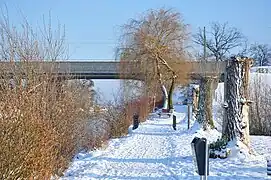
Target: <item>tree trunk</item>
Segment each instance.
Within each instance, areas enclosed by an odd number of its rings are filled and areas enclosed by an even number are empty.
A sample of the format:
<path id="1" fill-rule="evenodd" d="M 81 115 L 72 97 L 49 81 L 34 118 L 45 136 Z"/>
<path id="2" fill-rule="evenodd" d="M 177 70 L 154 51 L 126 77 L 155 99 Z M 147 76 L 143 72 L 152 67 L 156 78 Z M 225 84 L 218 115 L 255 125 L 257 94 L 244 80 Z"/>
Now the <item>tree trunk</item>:
<path id="1" fill-rule="evenodd" d="M 225 107 L 225 118 L 223 124 L 223 137 L 225 137 L 229 140 L 227 141 L 234 140 L 240 141 L 249 146 L 249 122 L 248 113 L 250 101 L 247 101 L 248 96 L 248 92 L 249 68 L 251 63 L 250 59 L 243 59 L 234 57 L 230 63 L 227 68 L 226 79 L 227 84 L 226 85 L 226 89 L 225 94 L 226 92 Z"/>
<path id="2" fill-rule="evenodd" d="M 174 109 L 173 104 L 173 98 L 172 100 L 173 94 L 175 83 L 175 77 L 173 77 L 172 80 L 168 96 L 168 108 L 169 112 Z"/>
<path id="3" fill-rule="evenodd" d="M 159 59 L 157 57 L 156 59 L 156 66 L 158 78 L 160 84 L 162 89 L 163 97 L 163 108 L 161 109 L 168 109 L 168 95 L 167 90 L 162 80 L 161 68 L 159 63 Z"/>
<path id="4" fill-rule="evenodd" d="M 168 95 L 165 85 L 162 85 L 163 99 L 163 109 L 168 109 Z"/>
<path id="5" fill-rule="evenodd" d="M 199 123 L 203 125 L 203 129 L 205 130 L 209 127 L 213 129 L 214 127 L 213 117 L 212 112 L 212 105 L 213 89 L 212 87 L 215 79 L 212 77 L 202 77 L 201 82 L 200 80 L 199 95 L 198 114 L 198 115 L 197 119 Z"/>
<path id="6" fill-rule="evenodd" d="M 160 69 L 159 64 L 159 60 L 168 70 L 168 71 L 173 73 L 172 77 L 172 81 L 168 96 L 167 95 L 167 100 L 168 102 L 166 110 L 167 109 L 169 111 L 173 109 L 173 105 L 172 98 L 175 82 L 175 78 L 177 77 L 175 74 L 174 70 L 169 65 L 167 62 L 161 55 L 157 54 L 156 58 L 158 66 Z"/>

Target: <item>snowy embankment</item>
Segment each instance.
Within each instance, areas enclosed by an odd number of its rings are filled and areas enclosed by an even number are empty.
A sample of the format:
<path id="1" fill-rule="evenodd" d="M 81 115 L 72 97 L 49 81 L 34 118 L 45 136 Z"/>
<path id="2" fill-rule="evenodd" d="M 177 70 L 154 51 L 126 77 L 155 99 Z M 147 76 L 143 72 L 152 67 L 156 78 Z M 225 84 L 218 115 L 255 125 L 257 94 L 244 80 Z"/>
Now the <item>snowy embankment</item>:
<path id="1" fill-rule="evenodd" d="M 172 118 L 163 119 L 150 115 L 149 119 L 140 125 L 138 129 L 132 131 L 131 129 L 126 137 L 111 140 L 106 148 L 83 154 L 78 154 L 62 179 L 68 179 L 72 180 L 77 179 L 155 179 L 199 179 L 198 175 L 194 173 L 194 167 L 192 159 L 191 146 L 190 144 L 194 136 L 205 136 L 210 141 L 215 141 L 221 134 L 215 130 L 204 132 L 200 130 L 196 121 L 191 129 L 187 131 L 187 107 L 177 105 L 175 114 L 177 117 L 177 129 L 175 132 L 172 127 Z M 209 179 L 262 179 L 267 178 L 266 173 L 266 161 L 264 156 L 258 156 L 252 159 L 234 156 L 227 159 L 210 159 L 210 174 Z M 252 147 L 260 154 L 264 154 L 271 153 L 271 137 L 252 137 Z"/>

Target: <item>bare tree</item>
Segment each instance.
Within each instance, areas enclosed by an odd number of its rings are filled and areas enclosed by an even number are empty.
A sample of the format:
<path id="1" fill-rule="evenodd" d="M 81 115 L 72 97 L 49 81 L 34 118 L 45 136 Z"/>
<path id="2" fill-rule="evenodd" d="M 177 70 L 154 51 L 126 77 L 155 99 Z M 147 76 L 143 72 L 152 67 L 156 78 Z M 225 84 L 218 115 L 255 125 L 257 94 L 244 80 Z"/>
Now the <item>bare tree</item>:
<path id="1" fill-rule="evenodd" d="M 171 99 L 175 83 L 180 83 L 185 81 L 185 76 L 189 70 L 188 65 L 185 63 L 186 55 L 185 47 L 188 36 L 187 30 L 187 26 L 184 22 L 179 12 L 175 12 L 171 9 L 161 9 L 157 10 L 149 10 L 144 15 L 137 19 L 132 19 L 122 27 L 124 31 L 121 37 L 121 43 L 119 49 L 121 49 L 121 61 L 130 62 L 134 62 L 134 71 L 138 72 L 137 76 L 141 76 L 141 78 L 144 82 L 144 86 L 149 94 L 156 94 L 158 85 L 161 87 L 168 103 L 167 109 L 172 109 L 173 105 Z M 169 89 L 169 93 L 167 93 L 167 89 Z"/>
<path id="2" fill-rule="evenodd" d="M 254 59 L 254 65 L 257 66 L 266 66 L 271 65 L 271 47 L 267 44 L 260 44 L 254 43 L 256 44 L 251 45 L 250 50 L 249 48 L 250 54 Z"/>
<path id="3" fill-rule="evenodd" d="M 242 45 L 245 39 L 241 32 L 236 29 L 237 28 L 229 27 L 228 23 L 225 23 L 221 24 L 217 22 L 212 22 L 214 23 L 211 23 L 210 31 L 206 31 L 206 36 L 204 36 L 204 29 L 200 28 L 199 28 L 198 32 L 194 36 L 194 42 L 199 45 L 202 46 L 206 46 L 207 52 L 209 56 L 211 55 L 216 58 L 214 59 L 217 61 L 222 61 L 225 56 L 230 53 L 230 49 L 231 50 Z"/>
<path id="4" fill-rule="evenodd" d="M 245 39 L 242 44 L 243 45 L 239 46 L 239 50 L 237 54 L 235 55 L 241 57 L 246 57 L 250 56 L 250 52 L 249 54 L 250 50 L 250 46 L 247 39 Z"/>

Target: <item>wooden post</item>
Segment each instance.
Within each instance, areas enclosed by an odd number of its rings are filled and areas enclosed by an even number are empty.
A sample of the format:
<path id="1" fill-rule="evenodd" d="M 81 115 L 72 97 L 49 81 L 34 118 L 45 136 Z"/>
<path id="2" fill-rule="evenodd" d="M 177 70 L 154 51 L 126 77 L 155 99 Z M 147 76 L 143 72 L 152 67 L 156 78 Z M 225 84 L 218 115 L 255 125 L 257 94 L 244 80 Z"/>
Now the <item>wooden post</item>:
<path id="1" fill-rule="evenodd" d="M 173 129 L 176 130 L 176 115 L 173 115 Z"/>
<path id="2" fill-rule="evenodd" d="M 154 94 L 153 99 L 153 112 L 155 112 L 155 107 L 156 109 L 155 104 L 156 100 L 156 96 Z"/>
<path id="3" fill-rule="evenodd" d="M 207 61 L 207 57 L 206 59 L 207 54 L 206 51 L 207 53 L 206 46 L 206 30 L 204 25 L 204 32 L 203 30 L 204 36 L 203 34 L 204 38 L 203 36 L 204 40 L 204 61 Z"/>
<path id="4" fill-rule="evenodd" d="M 188 106 L 188 129 L 190 129 L 190 116 L 191 118 L 190 110 L 191 104 L 188 104 L 187 108 Z"/>
<path id="5" fill-rule="evenodd" d="M 267 162 L 267 175 L 270 176 L 271 176 L 271 160 L 268 159 Z"/>
<path id="6" fill-rule="evenodd" d="M 133 116 L 133 128 L 132 129 L 134 130 L 138 128 L 139 124 L 139 117 L 138 113 L 135 113 Z"/>

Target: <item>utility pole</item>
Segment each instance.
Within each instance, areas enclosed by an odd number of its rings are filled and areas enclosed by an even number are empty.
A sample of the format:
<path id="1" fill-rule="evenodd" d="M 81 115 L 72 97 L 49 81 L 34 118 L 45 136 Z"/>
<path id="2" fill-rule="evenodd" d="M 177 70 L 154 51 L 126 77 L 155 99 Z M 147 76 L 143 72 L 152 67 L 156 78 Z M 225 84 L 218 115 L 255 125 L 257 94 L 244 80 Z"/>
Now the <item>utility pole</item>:
<path id="1" fill-rule="evenodd" d="M 206 30 L 204 25 L 203 35 L 204 37 L 203 36 L 204 40 L 204 61 L 207 61 L 206 56 L 206 45 L 207 47 L 206 40 Z"/>

